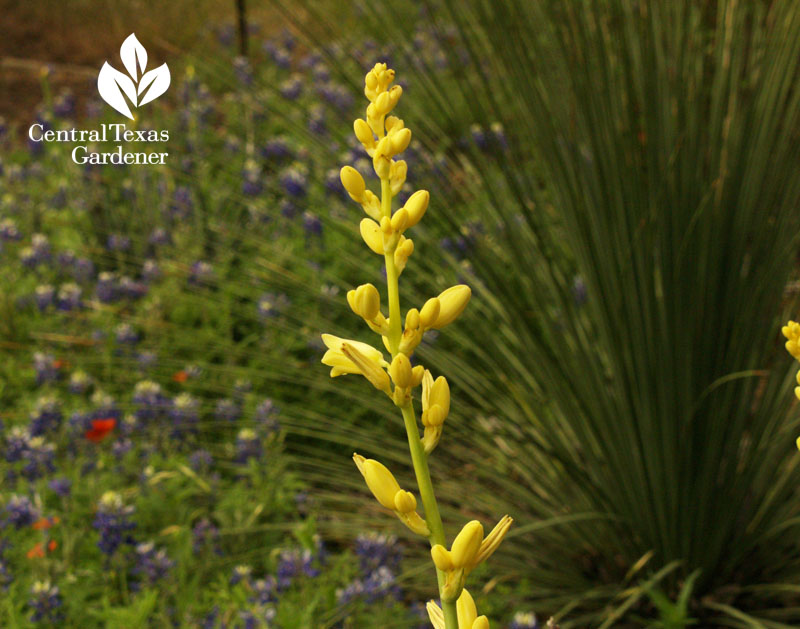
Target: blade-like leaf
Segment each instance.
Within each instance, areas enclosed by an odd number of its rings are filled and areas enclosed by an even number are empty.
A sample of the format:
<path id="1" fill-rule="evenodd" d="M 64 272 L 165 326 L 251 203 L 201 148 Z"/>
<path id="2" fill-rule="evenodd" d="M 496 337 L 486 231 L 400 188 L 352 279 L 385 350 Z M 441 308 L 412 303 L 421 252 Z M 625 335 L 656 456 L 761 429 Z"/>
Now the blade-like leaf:
<path id="1" fill-rule="evenodd" d="M 123 95 L 127 96 L 135 106 L 137 101 L 135 85 L 129 77 L 115 69 L 106 62 L 103 66 L 98 76 L 98 90 L 103 100 L 117 111 L 131 119 L 134 118 L 128 105 Z"/>
<path id="2" fill-rule="evenodd" d="M 135 81 L 139 75 L 144 73 L 147 62 L 147 54 L 146 50 L 138 40 L 133 32 L 125 40 L 121 46 L 120 51 L 120 57 L 126 69 L 130 75 Z M 137 61 L 139 70 L 137 72 Z"/>
<path id="3" fill-rule="evenodd" d="M 139 84 L 138 93 L 140 97 L 146 92 L 139 102 L 140 106 L 148 103 L 160 96 L 167 90 L 170 84 L 171 77 L 169 69 L 165 63 L 158 67 L 148 72 L 143 75 Z"/>

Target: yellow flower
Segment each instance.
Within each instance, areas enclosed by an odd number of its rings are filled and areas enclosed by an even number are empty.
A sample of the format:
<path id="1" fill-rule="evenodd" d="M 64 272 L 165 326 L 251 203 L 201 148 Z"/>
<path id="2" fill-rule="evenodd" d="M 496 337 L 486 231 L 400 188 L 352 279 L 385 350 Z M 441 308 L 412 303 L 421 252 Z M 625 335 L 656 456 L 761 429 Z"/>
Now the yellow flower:
<path id="1" fill-rule="evenodd" d="M 469 301 L 471 296 L 471 289 L 465 285 L 458 285 L 447 289 L 441 293 L 438 297 L 440 304 L 440 311 L 435 321 L 431 326 L 433 329 L 439 329 L 451 323 L 462 313 Z"/>
<path id="2" fill-rule="evenodd" d="M 463 589 L 457 601 L 456 606 L 458 621 L 458 629 L 489 629 L 489 622 L 487 616 L 477 616 L 477 609 L 472 597 L 466 589 Z M 445 629 L 444 615 L 440 607 L 433 601 L 429 601 L 426 607 L 432 624 L 435 629 Z"/>

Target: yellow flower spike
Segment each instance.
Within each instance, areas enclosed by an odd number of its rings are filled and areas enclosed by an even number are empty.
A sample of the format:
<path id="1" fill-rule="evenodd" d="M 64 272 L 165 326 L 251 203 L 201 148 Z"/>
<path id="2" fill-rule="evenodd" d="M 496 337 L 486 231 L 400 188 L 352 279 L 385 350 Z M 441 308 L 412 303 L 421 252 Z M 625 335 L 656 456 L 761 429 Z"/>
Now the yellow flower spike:
<path id="1" fill-rule="evenodd" d="M 380 255 L 384 255 L 383 240 L 383 236 L 379 226 L 374 220 L 367 218 L 363 218 L 359 225 L 362 238 L 369 248 L 375 253 Z"/>
<path id="2" fill-rule="evenodd" d="M 355 364 L 359 371 L 374 387 L 390 396 L 392 394 L 389 376 L 381 365 L 370 359 L 354 346 L 347 342 L 341 345 L 341 351 L 351 362 Z"/>
<path id="3" fill-rule="evenodd" d="M 457 612 L 459 629 L 472 629 L 473 624 L 477 618 L 477 609 L 474 600 L 467 589 L 463 589 L 457 601 Z"/>
<path id="4" fill-rule="evenodd" d="M 340 178 L 343 186 L 350 196 L 356 201 L 360 202 L 364 195 L 366 185 L 364 180 L 360 173 L 354 168 L 350 166 L 344 166 L 340 171 Z"/>
<path id="5" fill-rule="evenodd" d="M 391 226 L 394 231 L 401 233 L 406 229 L 408 222 L 408 213 L 404 207 L 395 212 L 391 219 Z"/>
<path id="6" fill-rule="evenodd" d="M 454 566 L 451 553 L 444 546 L 437 544 L 431 547 L 431 556 L 436 568 L 443 572 L 448 572 L 453 570 Z"/>
<path id="7" fill-rule="evenodd" d="M 366 121 L 360 118 L 354 121 L 354 132 L 357 138 L 365 148 L 367 151 L 374 149 L 376 142 L 372 131 Z"/>
<path id="8" fill-rule="evenodd" d="M 398 353 L 394 358 L 389 368 L 389 373 L 396 386 L 403 388 L 408 388 L 412 385 L 413 377 L 411 364 L 406 354 Z"/>
<path id="9" fill-rule="evenodd" d="M 440 303 L 440 312 L 435 322 L 431 327 L 435 329 L 439 329 L 451 323 L 463 312 L 471 297 L 471 289 L 465 285 L 459 285 L 448 288 L 438 296 Z"/>
<path id="10" fill-rule="evenodd" d="M 490 624 L 487 616 L 483 615 L 477 618 L 473 623 L 471 629 L 490 629 Z"/>
<path id="11" fill-rule="evenodd" d="M 412 227 L 418 223 L 422 218 L 427 210 L 430 198 L 429 192 L 425 190 L 418 190 L 412 194 L 406 202 L 404 206 L 409 215 L 409 219 L 407 227 Z"/>
<path id="12" fill-rule="evenodd" d="M 440 310 L 440 303 L 439 299 L 434 297 L 427 300 L 420 312 L 420 322 L 422 327 L 428 329 L 437 320 Z"/>
<path id="13" fill-rule="evenodd" d="M 472 571 L 475 567 L 488 559 L 500 545 L 514 520 L 506 514 L 482 542 L 478 552 L 473 561 L 467 568 L 467 572 Z"/>
<path id="14" fill-rule="evenodd" d="M 321 338 L 328 349 L 322 359 L 322 363 L 328 366 L 332 367 L 331 373 L 331 377 L 335 377 L 348 374 L 361 374 L 359 367 L 346 356 L 342 350 L 343 345 L 346 343 L 354 347 L 370 361 L 379 366 L 388 365 L 383 359 L 383 354 L 378 350 L 368 344 L 357 341 L 345 339 L 329 334 L 323 334 Z"/>
<path id="15" fill-rule="evenodd" d="M 483 527 L 480 522 L 476 520 L 472 520 L 465 525 L 453 541 L 451 548 L 451 552 L 453 563 L 456 568 L 464 568 L 472 563 L 479 552 L 483 537 L 484 532 Z"/>
<path id="16" fill-rule="evenodd" d="M 790 320 L 786 325 L 782 327 L 782 333 L 787 339 L 785 346 L 787 350 L 795 359 L 800 360 L 800 323 Z"/>
<path id="17" fill-rule="evenodd" d="M 417 506 L 416 499 L 412 493 L 401 489 L 397 493 L 394 498 L 394 509 L 401 514 L 407 514 L 415 511 Z"/>
<path id="18" fill-rule="evenodd" d="M 395 497 L 401 489 L 393 474 L 381 463 L 373 459 L 365 459 L 362 463 L 363 475 L 368 487 L 380 504 L 385 507 L 393 511 L 396 510 L 395 503 Z"/>

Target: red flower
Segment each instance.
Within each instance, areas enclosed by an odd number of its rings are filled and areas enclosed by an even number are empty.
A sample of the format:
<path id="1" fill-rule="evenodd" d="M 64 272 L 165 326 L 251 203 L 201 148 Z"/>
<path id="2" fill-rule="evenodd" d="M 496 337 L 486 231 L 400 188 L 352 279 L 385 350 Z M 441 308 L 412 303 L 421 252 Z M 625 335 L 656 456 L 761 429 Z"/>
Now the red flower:
<path id="1" fill-rule="evenodd" d="M 175 382 L 182 383 L 186 382 L 188 380 L 189 376 L 188 372 L 183 370 L 173 373 L 172 378 Z"/>
<path id="2" fill-rule="evenodd" d="M 112 431 L 116 424 L 116 420 L 113 418 L 108 418 L 106 419 L 102 419 L 92 420 L 92 428 L 87 431 L 85 435 L 87 439 L 93 442 L 100 442 Z"/>
<path id="3" fill-rule="evenodd" d="M 29 550 L 26 555 L 28 559 L 37 558 L 42 558 L 45 556 L 45 552 L 43 546 L 44 545 L 40 542 L 36 544 L 35 543 L 34 547 Z"/>
<path id="4" fill-rule="evenodd" d="M 54 525 L 59 523 L 60 519 L 56 516 L 51 518 L 45 517 L 40 518 L 40 519 L 31 525 L 34 530 L 45 530 L 50 528 Z"/>

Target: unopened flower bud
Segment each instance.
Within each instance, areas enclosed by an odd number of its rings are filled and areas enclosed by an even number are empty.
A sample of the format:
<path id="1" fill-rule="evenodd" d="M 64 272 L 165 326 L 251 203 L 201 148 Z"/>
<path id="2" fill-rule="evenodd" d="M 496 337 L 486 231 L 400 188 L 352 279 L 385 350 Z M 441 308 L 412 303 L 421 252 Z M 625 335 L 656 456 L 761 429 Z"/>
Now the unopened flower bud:
<path id="1" fill-rule="evenodd" d="M 477 609 L 473 599 L 469 592 L 464 588 L 456 603 L 458 621 L 458 625 L 467 629 L 471 629 L 477 617 Z"/>
<path id="2" fill-rule="evenodd" d="M 405 321 L 405 329 L 410 330 L 415 330 L 419 328 L 420 322 L 420 312 L 415 308 L 411 308 L 407 313 Z"/>
<path id="3" fill-rule="evenodd" d="M 405 354 L 399 353 L 394 358 L 389 368 L 389 373 L 396 386 L 403 388 L 407 388 L 411 386 L 412 382 L 412 369 L 411 364 L 408 358 Z"/>
<path id="4" fill-rule="evenodd" d="M 380 504 L 388 509 L 395 510 L 395 497 L 401 489 L 391 472 L 381 463 L 373 459 L 367 459 L 362 463 L 364 478 L 369 488 Z"/>
<path id="5" fill-rule="evenodd" d="M 453 564 L 456 568 L 463 568 L 468 565 L 473 561 L 479 550 L 483 539 L 483 526 L 476 520 L 472 520 L 465 525 L 453 541 L 451 549 L 451 553 Z"/>
<path id="6" fill-rule="evenodd" d="M 409 217 L 407 227 L 411 227 L 417 224 L 423 217 L 428 207 L 430 196 L 429 192 L 425 190 L 419 190 L 412 194 L 406 202 L 404 206 L 408 213 Z"/>
<path id="7" fill-rule="evenodd" d="M 391 219 L 391 226 L 394 231 L 401 232 L 406 228 L 408 221 L 408 214 L 405 208 L 401 208 L 395 212 Z"/>
<path id="8" fill-rule="evenodd" d="M 395 510 L 401 513 L 409 513 L 416 510 L 417 504 L 415 497 L 412 493 L 401 489 L 396 494 L 394 500 Z"/>
<path id="9" fill-rule="evenodd" d="M 343 186 L 350 195 L 353 198 L 358 201 L 364 195 L 365 187 L 365 183 L 363 177 L 352 166 L 344 166 L 340 172 L 340 178 Z"/>
<path id="10" fill-rule="evenodd" d="M 360 232 L 363 239 L 370 249 L 377 254 L 384 255 L 383 238 L 380 228 L 376 222 L 368 218 L 363 218 L 360 224 Z"/>
<path id="11" fill-rule="evenodd" d="M 354 123 L 354 131 L 357 138 L 366 148 L 372 148 L 375 144 L 375 139 L 372 131 L 366 121 L 359 118 Z"/>
<path id="12" fill-rule="evenodd" d="M 440 544 L 436 544 L 431 549 L 431 553 L 432 559 L 437 569 L 446 572 L 453 569 L 454 567 L 450 551 Z"/>
<path id="13" fill-rule="evenodd" d="M 442 292 L 438 297 L 440 304 L 440 312 L 432 328 L 439 329 L 451 323 L 462 313 L 469 301 L 471 296 L 471 289 L 465 285 L 458 285 L 449 288 Z"/>
<path id="14" fill-rule="evenodd" d="M 392 154 L 396 155 L 397 154 L 404 151 L 409 145 L 411 138 L 411 133 L 410 129 L 405 128 L 391 134 L 390 138 Z"/>
<path id="15" fill-rule="evenodd" d="M 358 314 L 367 320 L 373 320 L 380 310 L 380 296 L 375 286 L 369 283 L 359 286 L 356 292 L 356 303 L 358 307 Z"/>
<path id="16" fill-rule="evenodd" d="M 420 321 L 423 328 L 430 328 L 437 319 L 440 311 L 440 303 L 438 299 L 434 297 L 427 300 L 420 312 Z"/>

